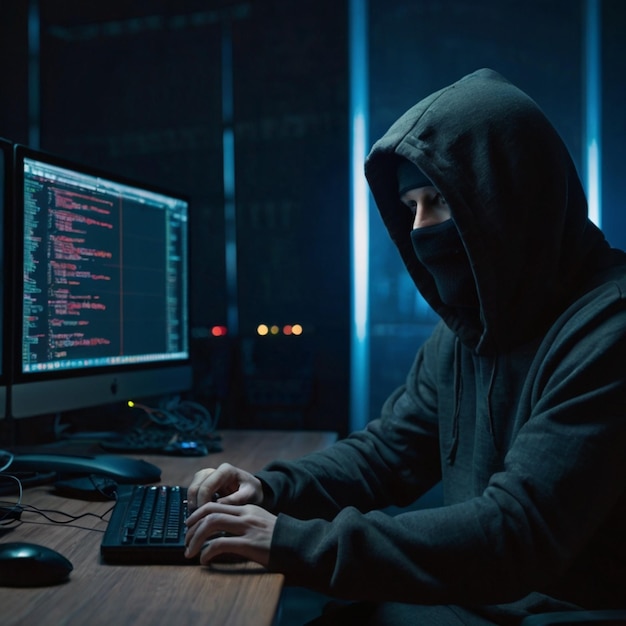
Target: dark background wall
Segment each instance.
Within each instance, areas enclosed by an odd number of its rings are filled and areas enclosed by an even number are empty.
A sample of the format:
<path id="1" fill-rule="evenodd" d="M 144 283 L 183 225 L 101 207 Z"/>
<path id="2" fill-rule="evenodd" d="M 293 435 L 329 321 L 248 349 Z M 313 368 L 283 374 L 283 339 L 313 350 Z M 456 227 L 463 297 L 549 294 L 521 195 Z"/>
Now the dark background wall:
<path id="1" fill-rule="evenodd" d="M 0 105 L 0 135 L 27 144 L 37 129 L 41 148 L 152 183 L 183 191 L 192 197 L 192 313 L 195 398 L 210 405 L 221 401 L 223 426 L 330 428 L 344 432 L 348 429 L 350 364 L 349 115 L 348 0 L 152 1 L 120 0 L 87 3 L 79 0 L 1 0 L 0 67 L 3 75 Z M 537 100 L 558 128 L 583 173 L 586 2 L 579 0 L 372 0 L 368 2 L 369 56 L 370 144 L 415 101 L 478 67 L 489 66 L 503 73 Z M 370 254 L 371 360 L 370 417 L 375 417 L 384 398 L 402 380 L 417 348 L 431 329 L 435 318 L 412 286 L 372 206 Z M 626 184 L 622 166 L 626 131 L 623 111 L 626 62 L 622 33 L 626 24 L 626 3 L 616 0 L 601 1 L 604 230 L 612 244 L 626 248 L 626 226 L 622 203 Z M 39 10 L 40 50 L 36 58 L 39 77 L 29 68 L 28 15 L 35 5 Z M 256 324 L 301 323 L 306 331 L 302 337 L 257 337 Z M 234 172 L 224 157 L 224 135 L 234 137 Z M 213 325 L 234 325 L 234 332 L 220 339 L 210 336 Z M 234 197 L 224 187 L 224 169 L 234 175 Z M 225 252 L 236 247 L 236 274 Z"/>
<path id="2" fill-rule="evenodd" d="M 0 107 L 0 134 L 18 142 L 31 143 L 28 97 L 38 97 L 40 148 L 140 180 L 182 191 L 191 197 L 192 345 L 195 376 L 194 398 L 212 407 L 221 402 L 221 426 L 241 426 L 345 429 L 348 412 L 349 347 L 348 192 L 348 129 L 347 12 L 343 3 L 307 0 L 303 2 L 114 1 L 91 3 L 51 0 L 39 3 L 40 52 L 38 56 L 40 82 L 28 85 L 28 26 L 36 3 L 24 0 L 4 4 L 2 27 L 7 33 L 1 62 L 11 73 L 10 97 Z M 301 336 L 257 336 L 259 323 L 279 326 L 297 323 L 305 330 Z M 224 163 L 224 136 L 234 137 L 234 159 Z M 236 181 L 234 197 L 224 189 L 224 170 Z M 210 330 L 216 325 L 229 327 L 226 337 L 213 337 Z M 226 262 L 226 246 L 234 251 L 234 260 Z"/>

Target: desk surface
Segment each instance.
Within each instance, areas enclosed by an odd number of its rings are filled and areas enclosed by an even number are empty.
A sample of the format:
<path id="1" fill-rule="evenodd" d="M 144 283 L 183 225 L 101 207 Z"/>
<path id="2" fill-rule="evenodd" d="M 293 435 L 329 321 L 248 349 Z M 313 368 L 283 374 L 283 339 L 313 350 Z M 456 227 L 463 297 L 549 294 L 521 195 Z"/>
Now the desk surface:
<path id="1" fill-rule="evenodd" d="M 99 552 L 105 522 L 97 517 L 85 517 L 71 524 L 51 524 L 38 514 L 24 511 L 21 525 L 0 529 L 0 542 L 25 541 L 45 545 L 58 551 L 73 563 L 74 569 L 68 582 L 58 586 L 39 588 L 0 588 L 0 623 L 7 626 L 21 624 L 65 626 L 106 625 L 202 624 L 238 626 L 260 626 L 273 624 L 283 584 L 283 575 L 268 573 L 255 563 L 225 564 L 208 567 L 189 565 L 153 565 L 135 566 L 102 564 Z M 275 459 L 295 458 L 330 445 L 335 439 L 335 433 L 286 431 L 222 431 L 224 452 L 191 458 L 144 455 L 140 456 L 162 468 L 162 483 L 187 485 L 196 470 L 226 461 L 253 472 Z M 29 488 L 24 492 L 23 504 L 76 515 L 87 513 L 102 515 L 110 509 L 111 502 L 87 502 L 54 496 L 50 486 Z M 61 515 L 50 513 L 56 519 L 64 519 Z"/>

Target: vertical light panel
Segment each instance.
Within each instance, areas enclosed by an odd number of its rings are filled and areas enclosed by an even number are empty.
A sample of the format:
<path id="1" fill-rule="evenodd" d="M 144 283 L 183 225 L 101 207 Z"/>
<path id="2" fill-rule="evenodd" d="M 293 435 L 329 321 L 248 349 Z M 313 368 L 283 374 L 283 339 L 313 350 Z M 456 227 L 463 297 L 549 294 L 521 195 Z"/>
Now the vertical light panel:
<path id="1" fill-rule="evenodd" d="M 361 429 L 367 424 L 369 413 L 369 266 L 369 192 L 363 171 L 363 167 L 368 148 L 368 70 L 367 19 L 367 0 L 349 0 L 349 10 L 350 132 L 350 158 L 351 178 L 350 191 L 351 213 L 351 296 L 351 358 L 350 431 Z"/>
<path id="2" fill-rule="evenodd" d="M 227 325 L 229 334 L 236 336 L 239 330 L 237 286 L 237 245 L 236 222 L 235 175 L 235 150 L 233 124 L 233 76 L 231 23 L 229 18 L 223 18 L 222 23 L 222 113 L 223 135 L 223 171 L 224 205 L 225 261 L 227 305 Z"/>
<path id="3" fill-rule="evenodd" d="M 30 0 L 28 6 L 28 136 L 29 146 L 33 148 L 40 148 L 40 130 L 41 126 L 40 111 L 40 23 L 39 0 Z"/>
<path id="4" fill-rule="evenodd" d="M 585 61 L 584 65 L 585 79 L 585 104 L 586 116 L 584 145 L 586 152 L 584 156 L 585 170 L 585 182 L 589 208 L 589 218 L 601 228 L 602 216 L 601 154 L 601 123 L 602 119 L 601 104 L 601 0 L 586 0 L 583 19 L 585 20 Z"/>

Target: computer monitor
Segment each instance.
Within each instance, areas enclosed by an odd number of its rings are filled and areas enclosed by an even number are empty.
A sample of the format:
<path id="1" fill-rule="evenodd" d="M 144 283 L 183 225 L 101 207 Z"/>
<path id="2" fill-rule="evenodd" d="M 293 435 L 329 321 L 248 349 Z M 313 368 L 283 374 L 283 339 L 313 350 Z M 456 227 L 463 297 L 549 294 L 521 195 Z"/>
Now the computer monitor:
<path id="1" fill-rule="evenodd" d="M 8 326 L 5 322 L 8 318 L 5 309 L 9 304 L 8 291 L 10 287 L 9 280 L 12 273 L 10 269 L 10 249 L 5 238 L 5 234 L 10 231 L 8 227 L 11 213 L 12 199 L 12 175 L 13 145 L 10 141 L 0 138 L 0 275 L 2 279 L 0 286 L 0 420 L 6 416 L 8 371 L 10 343 L 5 340 L 5 336 Z"/>
<path id="2" fill-rule="evenodd" d="M 153 397 L 188 390 L 191 385 L 188 288 L 188 231 L 189 201 L 182 195 L 140 183 L 23 146 L 15 146 L 15 204 L 16 306 L 10 412 L 15 419 Z"/>

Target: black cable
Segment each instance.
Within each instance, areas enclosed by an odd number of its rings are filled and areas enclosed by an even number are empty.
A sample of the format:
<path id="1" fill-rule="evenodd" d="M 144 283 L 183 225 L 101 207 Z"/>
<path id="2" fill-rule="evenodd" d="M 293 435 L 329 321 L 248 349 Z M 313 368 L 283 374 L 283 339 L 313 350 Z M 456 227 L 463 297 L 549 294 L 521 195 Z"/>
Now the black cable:
<path id="1" fill-rule="evenodd" d="M 98 514 L 89 512 L 78 515 L 73 515 L 57 509 L 42 509 L 32 505 L 22 503 L 19 507 L 19 516 L 8 518 L 4 521 L 0 517 L 0 525 L 7 526 L 14 524 L 18 526 L 24 523 L 41 524 L 49 525 L 45 522 L 41 522 L 23 519 L 22 513 L 31 513 L 39 515 L 52 524 L 65 525 L 71 525 L 78 528 L 104 533 L 105 531 L 101 529 L 84 527 L 79 525 L 74 526 L 75 522 L 86 517 L 94 517 L 99 520 L 106 522 L 106 516 L 110 514 L 115 505 L 111 506 L 108 510 L 101 514 Z M 0 508 L 8 505 L 15 509 L 17 508 L 13 503 L 0 502 Z M 51 515 L 65 516 L 68 519 L 54 519 Z"/>

